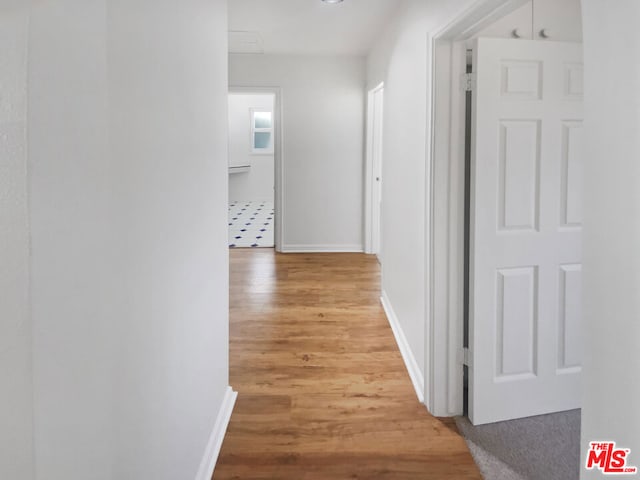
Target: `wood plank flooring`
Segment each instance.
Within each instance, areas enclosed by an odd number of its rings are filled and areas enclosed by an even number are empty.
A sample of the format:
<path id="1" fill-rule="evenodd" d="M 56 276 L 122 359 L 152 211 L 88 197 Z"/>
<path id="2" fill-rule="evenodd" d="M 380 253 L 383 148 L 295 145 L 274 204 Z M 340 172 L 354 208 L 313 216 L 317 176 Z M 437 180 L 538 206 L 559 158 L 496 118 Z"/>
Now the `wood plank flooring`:
<path id="1" fill-rule="evenodd" d="M 375 257 L 358 254 L 275 254 L 272 249 L 230 250 L 230 383 L 239 394 L 214 475 L 214 480 L 245 479 L 319 480 L 330 479 L 482 479 L 465 444 L 452 420 L 432 417 L 418 401 L 380 303 L 380 271 Z"/>

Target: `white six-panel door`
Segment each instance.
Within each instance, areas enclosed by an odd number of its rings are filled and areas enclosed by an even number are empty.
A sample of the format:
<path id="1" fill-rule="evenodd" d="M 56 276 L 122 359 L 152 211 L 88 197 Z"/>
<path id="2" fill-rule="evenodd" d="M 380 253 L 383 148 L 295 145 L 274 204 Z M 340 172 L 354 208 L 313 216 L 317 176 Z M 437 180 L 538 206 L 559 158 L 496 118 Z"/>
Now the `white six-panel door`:
<path id="1" fill-rule="evenodd" d="M 479 39 L 474 50 L 474 72 L 471 185 L 470 336 L 469 417 L 475 425 L 580 407 L 581 336 L 581 240 L 582 92 L 582 45 L 556 42 L 495 39 Z"/>

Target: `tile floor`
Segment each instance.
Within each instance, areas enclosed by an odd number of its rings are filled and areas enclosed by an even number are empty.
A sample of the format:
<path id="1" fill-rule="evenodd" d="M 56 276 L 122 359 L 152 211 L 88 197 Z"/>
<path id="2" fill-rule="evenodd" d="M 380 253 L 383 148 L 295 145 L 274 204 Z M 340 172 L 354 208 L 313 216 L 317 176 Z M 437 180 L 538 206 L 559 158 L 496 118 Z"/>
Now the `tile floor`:
<path id="1" fill-rule="evenodd" d="M 245 248 L 274 247 L 274 206 L 273 202 L 263 201 L 258 202 L 246 201 L 231 201 L 229 208 L 229 248 Z"/>

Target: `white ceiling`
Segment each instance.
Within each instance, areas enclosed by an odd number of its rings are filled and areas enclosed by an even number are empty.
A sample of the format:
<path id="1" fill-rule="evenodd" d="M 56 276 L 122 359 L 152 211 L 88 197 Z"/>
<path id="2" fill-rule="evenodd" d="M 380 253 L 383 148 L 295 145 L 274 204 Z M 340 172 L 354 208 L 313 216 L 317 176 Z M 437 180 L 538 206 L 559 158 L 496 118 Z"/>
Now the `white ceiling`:
<path id="1" fill-rule="evenodd" d="M 402 2 L 401 0 L 346 0 L 338 4 L 326 4 L 320 0 L 229 0 L 229 9 L 230 51 L 236 53 L 363 55 L 367 53 L 376 37 Z"/>

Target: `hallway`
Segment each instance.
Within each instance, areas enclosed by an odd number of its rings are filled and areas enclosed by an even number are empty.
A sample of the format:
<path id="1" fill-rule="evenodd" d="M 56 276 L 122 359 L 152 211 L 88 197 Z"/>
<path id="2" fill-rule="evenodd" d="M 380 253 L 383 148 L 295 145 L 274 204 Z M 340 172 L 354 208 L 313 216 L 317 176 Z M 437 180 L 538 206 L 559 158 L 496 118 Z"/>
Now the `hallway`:
<path id="1" fill-rule="evenodd" d="M 452 420 L 433 418 L 418 401 L 379 301 L 380 269 L 375 257 L 358 254 L 276 254 L 270 250 L 230 250 L 230 383 L 239 394 L 213 479 L 395 479 L 481 479 L 480 475 Z"/>

